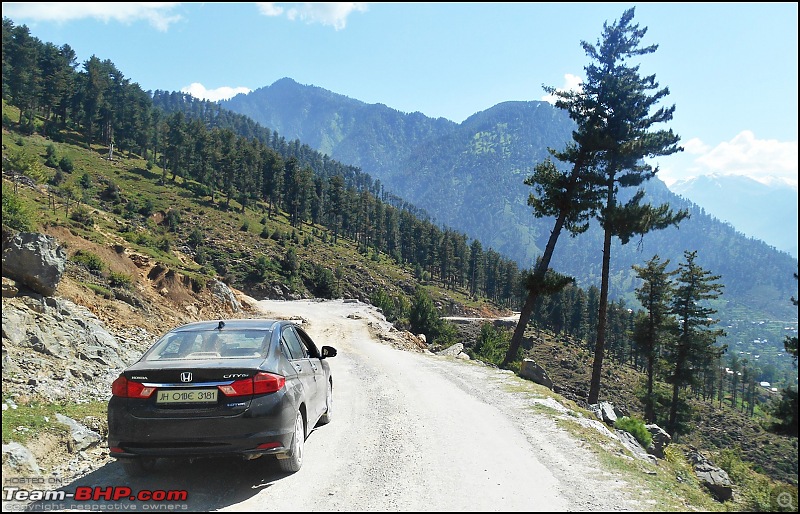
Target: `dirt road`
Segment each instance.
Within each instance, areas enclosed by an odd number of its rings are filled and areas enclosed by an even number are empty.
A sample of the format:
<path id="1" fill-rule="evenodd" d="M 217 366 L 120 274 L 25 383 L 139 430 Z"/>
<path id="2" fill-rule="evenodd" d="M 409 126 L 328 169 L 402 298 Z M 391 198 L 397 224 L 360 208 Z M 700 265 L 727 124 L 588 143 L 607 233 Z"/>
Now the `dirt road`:
<path id="1" fill-rule="evenodd" d="M 449 358 L 399 350 L 373 341 L 367 324 L 380 329 L 383 321 L 370 306 L 358 303 L 301 301 L 297 302 L 260 302 L 261 309 L 269 313 L 301 316 L 309 333 L 318 343 L 336 346 L 339 355 L 330 361 L 334 373 L 335 421 L 314 431 L 307 441 L 305 466 L 298 473 L 274 482 L 265 491 L 223 510 L 320 511 L 528 511 L 621 510 L 641 508 L 623 498 L 621 483 L 604 474 L 593 464 L 595 457 L 547 418 L 540 418 L 504 387 L 520 379 L 506 372 Z"/>
<path id="2" fill-rule="evenodd" d="M 387 328 L 385 321 L 370 305 L 341 301 L 257 302 L 266 315 L 303 318 L 305 328 L 319 345 L 332 345 L 339 351 L 330 362 L 334 378 L 334 421 L 313 431 L 306 442 L 304 464 L 299 472 L 286 476 L 268 459 L 162 464 L 153 475 L 137 480 L 128 479 L 114 462 L 60 489 L 72 493 L 79 487 L 128 487 L 135 491 L 187 491 L 186 502 L 95 501 L 37 502 L 29 507 L 38 510 L 141 510 L 164 509 L 170 502 L 175 510 L 206 511 L 489 511 L 590 511 L 649 510 L 630 498 L 631 485 L 601 470 L 593 453 L 556 425 L 552 418 L 535 410 L 529 396 L 512 392 L 520 379 L 511 373 L 452 358 L 400 350 L 377 340 L 374 334 Z"/>

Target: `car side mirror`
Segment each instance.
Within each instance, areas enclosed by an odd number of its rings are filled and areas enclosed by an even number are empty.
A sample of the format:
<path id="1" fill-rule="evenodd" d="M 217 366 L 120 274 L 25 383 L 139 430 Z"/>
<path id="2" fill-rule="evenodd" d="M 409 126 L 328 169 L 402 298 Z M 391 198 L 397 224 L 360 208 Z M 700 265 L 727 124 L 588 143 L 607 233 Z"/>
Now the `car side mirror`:
<path id="1" fill-rule="evenodd" d="M 321 351 L 321 359 L 327 358 L 330 357 L 334 357 L 338 354 L 337 353 L 336 349 L 330 346 L 322 346 Z"/>

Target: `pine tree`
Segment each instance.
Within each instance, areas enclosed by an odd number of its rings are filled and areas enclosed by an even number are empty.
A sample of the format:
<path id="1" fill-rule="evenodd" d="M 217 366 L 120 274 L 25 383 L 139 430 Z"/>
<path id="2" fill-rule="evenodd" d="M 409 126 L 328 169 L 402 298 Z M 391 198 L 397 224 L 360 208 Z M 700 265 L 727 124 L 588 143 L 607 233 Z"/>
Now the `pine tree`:
<path id="1" fill-rule="evenodd" d="M 635 10 L 631 8 L 625 11 L 620 21 L 610 26 L 604 24 L 603 40 L 594 46 L 582 40 L 581 46 L 593 62 L 585 68 L 587 79 L 579 91 L 558 91 L 551 87 L 544 89 L 558 98 L 556 106 L 566 110 L 577 125 L 572 142 L 561 152 L 550 150 L 551 155 L 563 163 L 571 164 L 569 171 L 562 171 L 549 159 L 537 165 L 534 174 L 524 182 L 536 188 L 538 196 L 530 195 L 528 202 L 533 208 L 535 217 L 553 216 L 556 220 L 545 249 L 528 281 L 528 294 L 503 365 L 508 365 L 517 352 L 538 295 L 543 293 L 545 277 L 559 236 L 564 228 L 574 236 L 586 231 L 590 217 L 598 216 L 605 230 L 603 262 L 604 280 L 600 298 L 597 337 L 589 401 L 596 404 L 599 393 L 608 299 L 608 276 L 611 237 L 616 234 L 625 244 L 634 235 L 675 224 L 688 215 L 685 211 L 674 215 L 665 204 L 657 208 L 640 204 L 643 193 L 636 194 L 629 203 L 621 207 L 616 205 L 617 186 L 637 186 L 657 173 L 650 166 L 641 163 L 641 158 L 670 154 L 682 149 L 676 145 L 679 138 L 670 131 L 648 132 L 652 125 L 671 120 L 675 106 L 651 114 L 649 110 L 669 92 L 663 88 L 651 96 L 648 91 L 659 88 L 654 76 L 640 77 L 637 66 L 631 67 L 624 64 L 627 58 L 654 52 L 658 46 L 638 47 L 646 31 L 631 23 Z"/>
<path id="2" fill-rule="evenodd" d="M 645 357 L 647 362 L 647 389 L 644 404 L 644 417 L 648 422 L 655 423 L 655 404 L 653 394 L 653 387 L 656 359 L 659 354 L 663 339 L 674 325 L 670 324 L 670 303 L 672 298 L 673 290 L 670 280 L 678 271 L 667 272 L 666 268 L 669 264 L 669 260 L 661 261 L 659 255 L 655 255 L 645 266 L 633 266 L 637 274 L 643 281 L 642 285 L 636 289 L 636 296 L 646 311 L 646 317 L 637 320 L 634 338 Z"/>
<path id="3" fill-rule="evenodd" d="M 654 53 L 658 45 L 639 47 L 647 29 L 632 23 L 634 12 L 633 7 L 623 13 L 621 19 L 610 26 L 605 23 L 603 36 L 596 46 L 583 42 L 582 46 L 594 63 L 586 68 L 587 78 L 582 94 L 589 106 L 607 114 L 600 121 L 598 136 L 601 140 L 594 165 L 596 186 L 604 195 L 604 204 L 599 210 L 598 219 L 604 231 L 601 286 L 597 334 L 588 403 L 597 403 L 599 396 L 607 319 L 611 248 L 612 237 L 618 237 L 622 244 L 626 244 L 636 235 L 642 236 L 650 231 L 676 225 L 689 215 L 687 211 L 673 212 L 666 203 L 657 207 L 641 203 L 645 192 L 639 189 L 626 204 L 618 204 L 619 187 L 637 187 L 656 175 L 657 169 L 643 162 L 643 158 L 669 155 L 682 150 L 677 144 L 680 138 L 670 130 L 649 131 L 654 125 L 671 121 L 675 107 L 659 108 L 654 112 L 650 112 L 669 92 L 667 88 L 660 89 L 654 75 L 642 77 L 639 73 L 639 67 L 626 64 L 626 58 Z"/>
<path id="4" fill-rule="evenodd" d="M 711 327 L 719 321 L 710 317 L 718 311 L 708 305 L 721 295 L 723 285 L 717 282 L 721 277 L 710 273 L 696 263 L 696 251 L 684 251 L 685 261 L 679 265 L 677 272 L 677 282 L 671 304 L 671 313 L 676 316 L 679 326 L 677 338 L 668 345 L 669 360 L 672 364 L 672 371 L 669 377 L 672 387 L 672 396 L 667 431 L 674 435 L 677 429 L 679 396 L 682 389 L 694 384 L 705 362 L 718 358 L 727 348 L 715 346 L 717 338 L 723 337 L 726 333 L 721 329 Z"/>

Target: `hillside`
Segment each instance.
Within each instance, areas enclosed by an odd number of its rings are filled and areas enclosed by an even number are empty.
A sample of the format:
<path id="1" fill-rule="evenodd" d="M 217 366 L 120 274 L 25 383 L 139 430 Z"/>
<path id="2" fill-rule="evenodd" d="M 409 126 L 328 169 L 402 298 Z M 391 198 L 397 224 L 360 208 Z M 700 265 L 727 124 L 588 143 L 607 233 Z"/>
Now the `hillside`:
<path id="1" fill-rule="evenodd" d="M 418 284 L 411 271 L 396 267 L 388 258 L 360 253 L 355 242 L 340 238 L 335 244 L 323 227 L 309 225 L 293 228 L 284 212 L 270 219 L 256 209 L 242 211 L 200 201 L 187 194 L 181 182 L 162 184 L 162 175 L 135 156 L 120 156 L 108 161 L 103 147 L 88 150 L 72 144 L 53 142 L 39 136 L 24 136 L 3 130 L 3 149 L 22 146 L 44 161 L 49 146 L 54 144 L 59 155 L 70 156 L 77 168 L 90 175 L 96 195 L 83 206 L 53 204 L 48 187 L 25 180 L 8 181 L 4 175 L 4 190 L 14 188 L 42 232 L 55 236 L 67 249 L 71 262 L 66 279 L 59 287 L 59 295 L 87 308 L 117 334 L 139 329 L 138 349 L 166 329 L 192 319 L 232 315 L 251 316 L 246 303 L 235 313 L 216 299 L 206 286 L 213 277 L 247 287 L 247 277 L 257 265 L 259 256 L 267 256 L 264 273 L 272 277 L 246 292 L 255 298 L 310 298 L 316 296 L 311 289 L 314 265 L 336 269 L 340 296 L 367 300 L 379 288 L 398 295 L 409 294 Z M 732 419 L 736 419 L 734 434 L 723 442 L 743 446 L 744 457 L 785 482 L 796 483 L 797 461 L 775 456 L 796 455 L 796 439 L 769 435 L 751 419 L 726 413 L 703 416 L 716 422 L 686 440 L 699 447 L 722 448 L 724 443 L 705 438 L 707 434 L 727 433 Z M 556 379 L 559 393 L 580 402 L 588 380 L 588 352 L 567 339 L 546 337 L 531 344 L 531 353 Z M 428 287 L 443 314 L 494 316 L 507 312 L 487 301 L 472 298 L 465 291 Z M 604 375 L 605 395 L 634 412 L 638 407 L 631 368 L 609 364 Z M 125 215 L 126 210 L 102 199 L 102 193 L 111 182 L 131 201 L 153 204 L 153 211 L 145 220 Z M 195 262 L 190 242 L 194 229 L 202 229 L 211 259 L 225 260 L 227 274 L 223 276 Z M 286 273 L 281 267 L 290 248 L 294 250 L 308 275 Z M 91 273 L 76 255 L 96 255 L 103 266 Z M 170 211 L 179 209 L 182 215 L 174 231 L 167 230 Z M 120 288 L 110 286 L 111 277 L 127 277 Z M 74 173 L 68 179 L 78 187 L 82 174 Z M 261 237 L 263 232 L 286 234 L 279 237 Z M 467 345 L 474 343 L 474 335 L 463 339 Z"/>
<path id="2" fill-rule="evenodd" d="M 390 190 L 430 213 L 437 222 L 461 231 L 517 261 L 522 268 L 530 267 L 545 246 L 553 220 L 533 218 L 527 204 L 530 188 L 523 183 L 535 163 L 547 156 L 546 147 L 561 149 L 569 139 L 573 125 L 565 113 L 544 102 L 504 102 L 472 116 L 460 124 L 430 119 L 419 113 L 405 114 L 380 104 L 370 105 L 314 87 L 301 85 L 287 78 L 272 85 L 220 103 L 224 108 L 250 116 L 253 120 L 280 132 L 285 138 L 298 138 L 332 158 L 358 166 Z M 675 209 L 688 209 L 692 216 L 677 228 L 651 232 L 642 239 L 623 245 L 613 241 L 610 296 L 637 305 L 630 288 L 635 279 L 630 266 L 642 263 L 655 254 L 678 263 L 684 250 L 698 250 L 698 263 L 722 277 L 725 288 L 725 301 L 719 310 L 724 326 L 736 319 L 797 322 L 797 314 L 788 301 L 795 291 L 792 274 L 797 271 L 797 259 L 759 240 L 749 237 L 704 211 L 701 207 L 671 192 L 657 177 L 646 184 L 647 198 L 654 204 L 668 203 Z M 595 222 L 587 233 L 575 238 L 561 237 L 552 262 L 552 268 L 575 277 L 582 288 L 600 284 L 602 234 Z M 732 347 L 749 338 L 733 329 L 725 341 Z M 767 336 L 770 341 L 781 341 L 783 325 Z M 285 109 L 281 106 L 302 103 L 303 110 Z"/>

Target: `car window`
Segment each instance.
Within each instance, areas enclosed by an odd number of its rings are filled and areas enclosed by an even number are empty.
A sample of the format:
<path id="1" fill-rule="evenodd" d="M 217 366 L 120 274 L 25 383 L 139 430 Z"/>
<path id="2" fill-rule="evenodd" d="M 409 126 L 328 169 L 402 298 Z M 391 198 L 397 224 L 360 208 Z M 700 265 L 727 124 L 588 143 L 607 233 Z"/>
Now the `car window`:
<path id="1" fill-rule="evenodd" d="M 282 337 L 290 351 L 294 359 L 304 358 L 308 356 L 305 346 L 301 342 L 296 333 L 292 327 L 287 327 L 283 332 Z"/>
<path id="2" fill-rule="evenodd" d="M 267 330 L 206 330 L 204 331 L 181 331 L 169 333 L 156 343 L 150 352 L 146 354 L 145 360 L 228 358 L 251 358 L 261 356 L 267 347 L 271 332 Z"/>
<path id="3" fill-rule="evenodd" d="M 296 332 L 302 343 L 305 347 L 308 355 L 314 358 L 319 358 L 320 356 L 319 352 L 315 344 L 308 335 L 301 329 L 296 329 Z"/>
<path id="4" fill-rule="evenodd" d="M 280 347 L 282 352 L 286 358 L 290 360 L 294 359 L 294 356 L 292 354 L 287 342 L 286 341 L 284 337 L 281 337 L 280 343 Z"/>

